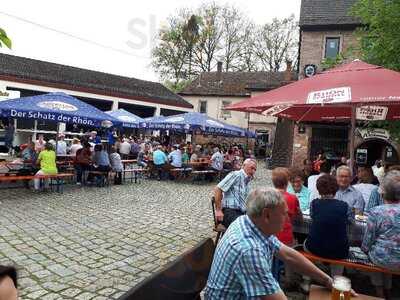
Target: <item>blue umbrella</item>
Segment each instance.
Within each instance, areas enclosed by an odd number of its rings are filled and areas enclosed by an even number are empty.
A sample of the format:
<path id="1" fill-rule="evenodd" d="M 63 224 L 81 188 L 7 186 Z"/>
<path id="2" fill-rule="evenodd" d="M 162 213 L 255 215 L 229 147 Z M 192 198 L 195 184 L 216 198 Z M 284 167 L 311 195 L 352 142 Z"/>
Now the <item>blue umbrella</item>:
<path id="1" fill-rule="evenodd" d="M 134 114 L 127 111 L 123 109 L 120 109 L 112 111 L 107 111 L 106 113 L 122 122 L 122 127 L 133 128 L 139 128 L 139 126 L 140 122 L 144 122 L 145 120 L 139 117 Z"/>
<path id="2" fill-rule="evenodd" d="M 83 125 L 93 127 L 108 127 L 120 125 L 122 122 L 118 120 L 98 109 L 65 93 L 58 92 L 56 93 L 52 93 L 28 97 L 0 101 L 0 115 L 4 117 L 25 119 L 44 120 L 52 122 Z"/>
<path id="3" fill-rule="evenodd" d="M 191 132 L 198 130 L 207 134 L 240 137 L 254 137 L 255 134 L 239 127 L 230 125 L 209 117 L 205 114 L 194 112 L 190 112 L 182 114 L 166 117 L 156 117 L 141 123 L 140 127 L 148 129 L 174 130 L 178 131 Z"/>

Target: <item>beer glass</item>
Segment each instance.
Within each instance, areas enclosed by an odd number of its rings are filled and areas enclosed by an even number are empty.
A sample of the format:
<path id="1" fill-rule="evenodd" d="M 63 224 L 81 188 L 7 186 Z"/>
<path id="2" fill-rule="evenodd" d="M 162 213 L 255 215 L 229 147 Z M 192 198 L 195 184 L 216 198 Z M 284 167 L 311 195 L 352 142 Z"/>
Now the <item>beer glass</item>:
<path id="1" fill-rule="evenodd" d="M 351 280 L 343 276 L 334 276 L 332 287 L 331 300 L 350 300 L 351 296 Z"/>

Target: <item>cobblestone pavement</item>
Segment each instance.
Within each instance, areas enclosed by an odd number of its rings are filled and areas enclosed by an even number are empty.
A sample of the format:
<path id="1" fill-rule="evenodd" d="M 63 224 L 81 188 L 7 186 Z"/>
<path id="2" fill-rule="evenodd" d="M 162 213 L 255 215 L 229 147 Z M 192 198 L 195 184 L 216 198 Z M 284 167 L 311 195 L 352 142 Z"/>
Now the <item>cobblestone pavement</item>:
<path id="1" fill-rule="evenodd" d="M 180 182 L 145 180 L 138 184 L 128 184 L 121 186 L 112 186 L 108 188 L 66 186 L 64 194 L 50 193 L 32 193 L 22 188 L 0 189 L 0 264 L 15 264 L 19 269 L 20 299 L 115 299 L 139 282 L 205 237 L 212 236 L 212 216 L 210 204 L 212 189 L 215 184 L 196 184 Z M 260 162 L 256 180 L 252 187 L 269 185 L 269 173 Z"/>

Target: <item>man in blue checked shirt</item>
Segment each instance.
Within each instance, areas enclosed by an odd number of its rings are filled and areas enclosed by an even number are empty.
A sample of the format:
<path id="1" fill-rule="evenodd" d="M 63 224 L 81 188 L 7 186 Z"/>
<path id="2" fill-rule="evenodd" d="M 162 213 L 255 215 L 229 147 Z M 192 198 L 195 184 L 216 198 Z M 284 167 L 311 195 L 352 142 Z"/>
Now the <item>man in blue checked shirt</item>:
<path id="1" fill-rule="evenodd" d="M 247 203 L 247 215 L 238 217 L 230 226 L 217 246 L 207 284 L 205 294 L 205 300 L 223 300 L 250 299 L 273 300 L 283 300 L 287 299 L 271 272 L 273 256 L 276 256 L 294 269 L 313 278 L 328 288 L 332 288 L 332 279 L 297 251 L 283 244 L 274 235 L 281 231 L 287 217 L 287 205 L 281 193 L 274 189 L 256 189 L 249 195 Z"/>
<path id="2" fill-rule="evenodd" d="M 246 210 L 246 201 L 249 191 L 249 183 L 253 178 L 257 168 L 256 160 L 252 159 L 246 159 L 241 170 L 231 172 L 218 184 L 214 190 L 214 194 L 216 211 L 216 219 L 220 222 L 227 228 L 238 217 L 245 214 Z"/>

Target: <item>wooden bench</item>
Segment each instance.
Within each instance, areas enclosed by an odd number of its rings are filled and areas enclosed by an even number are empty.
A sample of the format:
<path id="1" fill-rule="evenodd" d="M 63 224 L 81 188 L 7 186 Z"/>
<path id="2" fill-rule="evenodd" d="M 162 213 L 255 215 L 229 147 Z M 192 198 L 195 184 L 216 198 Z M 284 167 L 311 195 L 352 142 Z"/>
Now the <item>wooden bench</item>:
<path id="1" fill-rule="evenodd" d="M 36 179 L 40 179 L 41 180 L 41 184 L 42 188 L 44 186 L 43 182 L 45 181 L 43 180 L 50 180 L 50 182 L 51 190 L 54 185 L 57 186 L 57 192 L 62 193 L 63 191 L 63 183 L 64 185 L 63 179 L 68 178 L 73 178 L 75 174 L 69 173 L 58 173 L 60 174 L 46 175 L 26 175 L 18 176 L 19 175 L 4 176 L 6 175 L 0 176 L 0 182 L 24 181 L 27 181 Z M 53 181 L 53 180 L 55 180 L 55 185 Z"/>
<path id="2" fill-rule="evenodd" d="M 192 249 L 186 252 L 164 267 L 136 285 L 117 299 L 120 300 L 145 300 L 149 299 L 154 300 L 200 300 L 200 294 L 206 285 L 214 255 L 215 245 L 210 237 L 200 242 Z"/>
<path id="3" fill-rule="evenodd" d="M 205 181 L 207 175 L 214 175 L 218 174 L 218 172 L 213 170 L 193 170 L 191 173 L 191 174 L 193 177 L 193 182 L 197 181 L 194 179 L 199 178 L 200 180 L 198 181 Z"/>
<path id="4" fill-rule="evenodd" d="M 100 178 L 100 180 L 99 185 L 103 187 L 106 186 L 110 186 L 109 179 L 109 177 L 110 171 L 103 171 L 91 170 L 87 170 L 86 173 L 87 176 L 92 175 L 101 177 Z M 86 176 L 83 176 L 83 178 L 86 178 Z M 87 183 L 87 180 L 84 182 Z"/>
<path id="5" fill-rule="evenodd" d="M 368 272 L 376 272 L 388 274 L 400 275 L 400 272 L 392 271 L 388 269 L 382 268 L 371 263 L 370 264 L 366 264 L 355 262 L 353 262 L 349 259 L 331 259 L 320 257 L 310 253 L 301 250 L 299 251 L 298 249 L 298 252 L 311 261 L 316 262 L 321 262 L 330 264 L 341 265 L 348 268 L 352 269 L 356 269 Z"/>
<path id="6" fill-rule="evenodd" d="M 130 178 L 132 184 L 132 180 L 134 179 L 134 182 L 137 183 L 138 181 L 138 179 L 140 179 L 138 175 L 142 175 L 140 176 L 143 177 L 143 174 L 148 172 L 149 171 L 148 169 L 138 168 L 132 168 L 134 169 L 129 169 L 123 170 L 123 180 L 125 183 L 126 179 L 126 174 L 128 173 L 132 174 Z"/>
<path id="7" fill-rule="evenodd" d="M 187 178 L 192 171 L 192 168 L 187 168 L 181 167 L 183 168 L 173 168 L 169 169 L 169 171 L 173 177 L 174 176 L 177 179 L 183 179 Z"/>

